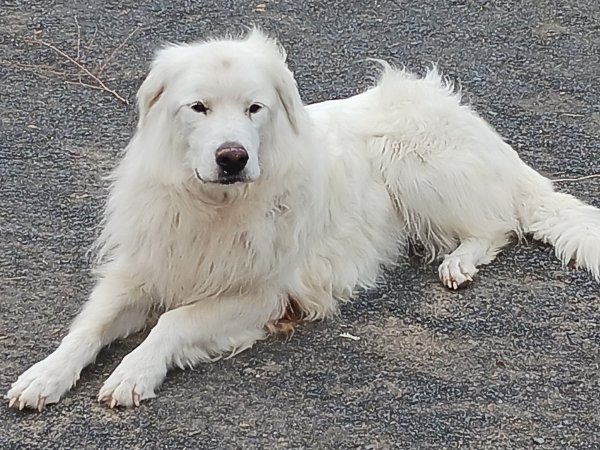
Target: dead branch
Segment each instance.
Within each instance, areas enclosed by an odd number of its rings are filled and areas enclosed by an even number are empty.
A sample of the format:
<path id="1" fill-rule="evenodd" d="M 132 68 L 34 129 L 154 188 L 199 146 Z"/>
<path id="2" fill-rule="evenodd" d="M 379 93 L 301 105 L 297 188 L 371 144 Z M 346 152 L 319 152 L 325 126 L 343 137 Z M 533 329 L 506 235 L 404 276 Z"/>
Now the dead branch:
<path id="1" fill-rule="evenodd" d="M 586 117 L 585 116 L 584 114 L 575 113 L 563 112 L 559 112 L 559 114 L 560 116 L 576 118 L 582 117 Z"/>
<path id="2" fill-rule="evenodd" d="M 120 45 L 116 47 L 107 59 L 102 63 L 97 71 L 97 74 L 100 75 L 114 57 L 124 46 L 131 37 L 139 31 L 142 27 L 143 26 L 139 26 L 133 30 L 121 43 Z"/>
<path id="3" fill-rule="evenodd" d="M 99 86 L 83 82 L 84 81 L 79 81 L 63 80 L 66 84 L 77 85 L 79 85 L 88 88 L 101 91 L 105 91 L 105 89 Z"/>
<path id="4" fill-rule="evenodd" d="M 100 89 L 106 92 L 112 94 L 116 98 L 126 104 L 130 103 L 117 92 L 109 87 L 99 78 L 95 75 L 82 64 L 81 63 L 52 44 L 49 43 L 42 39 L 34 37 L 33 41 L 48 48 L 52 50 L 59 55 L 66 59 L 75 66 L 82 72 L 93 80 Z"/>
<path id="5" fill-rule="evenodd" d="M 81 28 L 78 21 L 77 16 L 74 16 L 74 20 L 77 28 L 77 35 L 76 54 L 76 58 L 74 58 L 78 61 L 80 61 L 80 57 L 81 39 Z"/>
<path id="6" fill-rule="evenodd" d="M 94 32 L 91 39 L 89 41 L 86 45 L 88 48 L 88 49 L 92 47 L 92 46 L 95 42 L 96 36 L 97 36 L 98 28 L 97 24 L 94 24 Z"/>
<path id="7" fill-rule="evenodd" d="M 550 181 L 557 182 L 573 182 L 585 180 L 587 179 L 600 178 L 600 174 L 594 174 L 590 175 L 572 178 L 564 178 L 554 179 Z"/>
<path id="8" fill-rule="evenodd" d="M 9 67 L 15 67 L 35 72 L 45 72 L 62 77 L 66 77 L 70 74 L 62 71 L 58 71 L 52 66 L 40 64 L 41 65 L 27 64 L 21 63 L 14 61 L 0 59 L 0 64 Z"/>

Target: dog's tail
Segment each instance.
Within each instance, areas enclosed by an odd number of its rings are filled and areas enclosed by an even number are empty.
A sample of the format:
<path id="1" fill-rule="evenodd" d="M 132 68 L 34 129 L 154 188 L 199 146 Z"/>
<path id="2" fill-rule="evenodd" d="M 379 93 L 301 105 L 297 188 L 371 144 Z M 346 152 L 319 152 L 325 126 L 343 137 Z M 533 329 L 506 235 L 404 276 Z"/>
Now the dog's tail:
<path id="1" fill-rule="evenodd" d="M 596 280 L 600 282 L 600 210 L 579 200 L 572 196 L 564 193 L 555 192 L 550 181 L 530 168 L 526 167 L 527 173 L 519 190 L 520 194 L 517 200 L 520 207 L 520 217 L 524 232 L 533 234 L 534 238 L 553 245 L 557 256 L 565 265 L 573 264 L 577 267 L 583 267 L 590 271 Z"/>

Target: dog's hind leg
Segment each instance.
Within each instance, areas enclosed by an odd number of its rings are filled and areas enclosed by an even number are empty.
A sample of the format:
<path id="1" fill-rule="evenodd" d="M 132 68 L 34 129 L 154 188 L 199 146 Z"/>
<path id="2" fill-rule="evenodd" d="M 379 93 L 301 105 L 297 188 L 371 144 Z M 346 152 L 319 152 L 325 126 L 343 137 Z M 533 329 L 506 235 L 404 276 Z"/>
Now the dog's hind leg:
<path id="1" fill-rule="evenodd" d="M 276 295 L 261 293 L 256 295 L 202 300 L 169 311 L 163 314 L 148 336 L 136 349 L 126 356 L 103 385 L 99 393 L 98 400 L 111 407 L 120 406 L 138 406 L 140 401 L 149 398 L 155 397 L 155 391 L 163 381 L 169 369 L 173 367 L 188 368 L 201 361 L 212 361 L 220 358 L 224 354 L 232 356 L 252 346 L 256 341 L 265 337 L 267 324 L 283 316 L 286 303 Z"/>
<path id="2" fill-rule="evenodd" d="M 444 285 L 451 289 L 456 290 L 468 282 L 472 281 L 473 277 L 478 271 L 477 267 L 483 264 L 487 264 L 493 260 L 500 249 L 506 244 L 507 240 L 505 234 L 494 239 L 470 237 L 462 240 L 459 246 L 451 253 L 445 256 L 443 261 L 440 265 L 438 270 L 440 279 Z"/>
<path id="3" fill-rule="evenodd" d="M 28 408 L 42 410 L 46 404 L 55 403 L 75 385 L 83 368 L 93 362 L 101 349 L 116 339 L 126 336 L 142 328 L 145 324 L 148 308 L 140 302 L 141 288 L 127 275 L 112 271 L 110 275 L 99 280 L 88 301 L 81 312 L 74 321 L 67 336 L 62 340 L 58 348 L 45 359 L 35 364 L 22 374 L 12 386 L 6 396 L 11 407 Z"/>

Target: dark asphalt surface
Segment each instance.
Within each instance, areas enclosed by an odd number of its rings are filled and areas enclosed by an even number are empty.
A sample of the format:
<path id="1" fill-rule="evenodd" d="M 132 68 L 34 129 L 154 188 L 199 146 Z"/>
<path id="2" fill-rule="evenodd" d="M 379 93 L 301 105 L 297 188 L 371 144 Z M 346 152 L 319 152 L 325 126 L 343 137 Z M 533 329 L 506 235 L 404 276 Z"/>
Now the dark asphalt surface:
<path id="1" fill-rule="evenodd" d="M 356 93 L 370 83 L 373 73 L 365 57 L 379 57 L 421 72 L 432 61 L 461 85 L 469 101 L 518 149 L 525 160 L 549 177 L 576 177 L 600 172 L 600 5 L 597 0 L 449 1 L 208 1 L 70 2 L 2 0 L 0 8 L 0 385 L 2 395 L 19 374 L 54 349 L 91 288 L 87 250 L 93 239 L 106 192 L 102 177 L 114 166 L 135 125 L 135 111 L 111 95 L 64 80 L 77 81 L 77 70 L 49 48 L 30 41 L 34 34 L 75 57 L 77 45 L 76 16 L 81 27 L 80 61 L 94 72 L 137 26 L 143 27 L 112 58 L 99 78 L 132 102 L 154 49 L 166 41 L 184 41 L 241 30 L 254 23 L 277 35 L 284 44 L 307 103 Z M 600 287 L 585 273 L 563 270 L 547 246 L 529 244 L 511 247 L 480 273 L 474 285 L 458 293 L 446 292 L 436 279 L 436 267 L 409 260 L 384 275 L 381 287 L 342 307 L 342 315 L 335 320 L 302 326 L 290 341 L 272 338 L 233 359 L 170 374 L 158 397 L 131 411 L 109 411 L 94 402 L 99 387 L 122 357 L 142 339 L 138 335 L 105 350 L 68 397 L 42 414 L 0 408 L 0 449 L 164 449 L 187 448 L 218 449 L 324 448 L 336 449 L 439 448 L 496 449 L 600 449 Z M 560 183 L 560 187 L 600 207 L 600 179 Z M 340 337 L 344 331 L 360 337 L 358 342 Z"/>

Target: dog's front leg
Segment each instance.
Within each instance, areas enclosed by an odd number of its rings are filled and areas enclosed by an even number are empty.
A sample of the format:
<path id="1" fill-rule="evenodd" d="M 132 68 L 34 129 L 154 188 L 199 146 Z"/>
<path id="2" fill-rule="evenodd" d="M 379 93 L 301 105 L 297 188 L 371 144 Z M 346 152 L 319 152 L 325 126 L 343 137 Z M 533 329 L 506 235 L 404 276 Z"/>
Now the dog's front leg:
<path id="1" fill-rule="evenodd" d="M 124 358 L 104 384 L 99 393 L 98 400 L 111 407 L 120 406 L 138 406 L 140 401 L 149 398 L 155 397 L 155 392 L 164 379 L 169 369 L 173 367 L 188 368 L 201 361 L 212 361 L 225 354 L 231 356 L 252 346 L 256 341 L 265 337 L 265 327 L 267 323 L 281 317 L 284 306 L 279 296 L 262 293 L 256 295 L 240 297 L 211 299 L 204 300 L 174 309 L 163 314 L 148 336 L 137 348 Z"/>
<path id="2" fill-rule="evenodd" d="M 109 272 L 99 280 L 84 308 L 72 324 L 70 331 L 53 353 L 24 372 L 11 387 L 6 396 L 11 407 L 44 409 L 45 404 L 56 403 L 78 381 L 81 370 L 95 359 L 99 351 L 114 340 L 128 335 L 142 328 L 147 317 L 148 304 L 142 301 L 142 291 L 139 284 L 135 282 L 129 274 L 116 269 Z"/>

